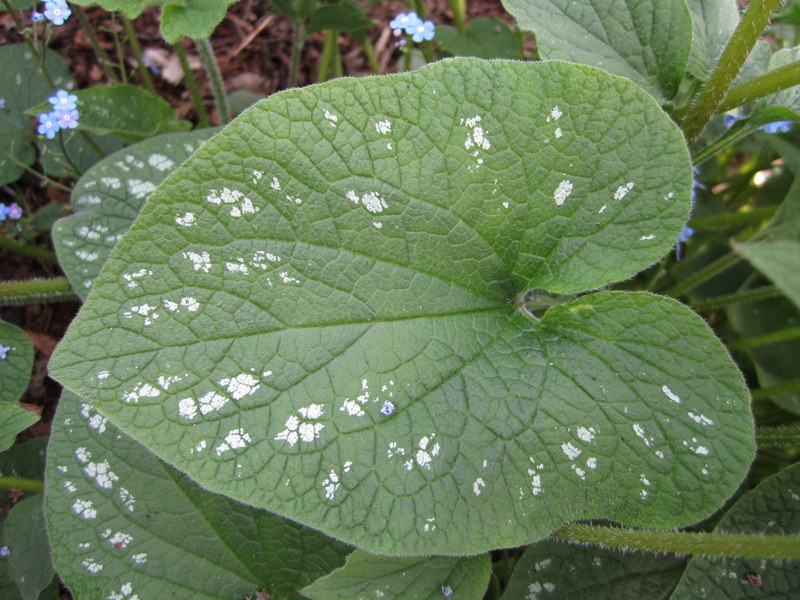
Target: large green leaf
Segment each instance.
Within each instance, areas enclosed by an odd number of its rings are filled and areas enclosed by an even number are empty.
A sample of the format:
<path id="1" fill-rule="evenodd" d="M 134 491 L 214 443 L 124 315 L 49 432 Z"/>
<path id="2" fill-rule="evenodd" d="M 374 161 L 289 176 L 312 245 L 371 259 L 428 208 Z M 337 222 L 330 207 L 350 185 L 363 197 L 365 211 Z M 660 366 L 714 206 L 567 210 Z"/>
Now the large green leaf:
<path id="1" fill-rule="evenodd" d="M 760 559 L 737 559 L 696 557 L 691 559 L 678 586 L 671 596 L 671 600 L 685 600 L 697 598 L 723 598 L 733 600 L 756 598 L 775 600 L 796 597 L 800 584 L 800 572 L 796 561 L 783 561 Z M 715 527 L 714 532 L 728 534 L 752 534 L 800 536 L 800 464 L 795 464 L 764 481 L 737 501 Z"/>
<path id="2" fill-rule="evenodd" d="M 209 489 L 269 509 L 376 552 L 387 554 L 471 554 L 539 539 L 569 519 L 598 516 L 650 527 L 673 527 L 703 518 L 735 490 L 753 456 L 753 426 L 746 387 L 726 351 L 701 319 L 673 300 L 645 294 L 596 293 L 550 309 L 539 322 L 520 306 L 528 288 L 575 293 L 632 275 L 669 250 L 689 211 L 691 171 L 683 136 L 649 96 L 628 81 L 576 64 L 453 59 L 393 77 L 346 79 L 277 94 L 250 109 L 200 149 L 154 192 L 135 224 L 114 249 L 82 310 L 50 362 L 53 374 L 141 442 Z"/>
<path id="3" fill-rule="evenodd" d="M 456 28 L 445 25 L 436 25 L 436 41 L 441 44 L 448 53 L 457 56 L 474 56 L 482 58 L 521 58 L 522 50 L 520 36 L 516 33 L 503 21 L 496 17 L 491 19 L 481 18 L 473 19 L 464 33 L 459 32 Z"/>
<path id="4" fill-rule="evenodd" d="M 464 600 L 482 600 L 492 571 L 489 554 L 463 558 L 443 557 L 418 557 L 404 558 L 373 555 L 358 549 L 348 559 L 347 564 L 303 589 L 303 594 L 314 600 L 348 600 L 365 597 L 386 600 L 439 600 L 449 598 Z"/>
<path id="5" fill-rule="evenodd" d="M 257 510 L 203 490 L 130 439 L 78 397 L 65 392 L 59 405 L 48 450 L 45 507 L 55 567 L 76 598 L 104 598 L 127 589 L 142 598 L 230 599 L 266 587 L 275 600 L 298 598 L 296 590 L 342 564 L 350 548 L 327 537 L 267 512 Z"/>
<path id="6" fill-rule="evenodd" d="M 107 157 L 85 173 L 72 191 L 72 204 L 75 214 L 58 221 L 53 228 L 52 234 L 59 262 L 74 290 L 83 298 L 87 297 L 90 288 L 113 247 L 133 222 L 146 199 L 166 177 L 190 156 L 199 145 L 220 130 L 206 129 L 193 132 L 164 134 L 141 142 Z"/>
<path id="7" fill-rule="evenodd" d="M 3 530 L 4 541 L 10 552 L 8 560 L 10 576 L 16 583 L 22 597 L 27 600 L 36 600 L 40 594 L 51 582 L 55 574 L 50 559 L 48 541 L 45 529 L 45 520 L 43 512 L 43 494 L 37 494 L 22 500 L 15 505 L 6 519 Z"/>
<path id="8" fill-rule="evenodd" d="M 589 600 L 660 600 L 666 598 L 679 579 L 687 561 L 673 556 L 657 556 L 646 553 L 629 553 L 589 546 L 582 547 L 549 540 L 530 546 L 517 563 L 504 594 L 504 600 L 574 600 L 579 598 Z"/>
<path id="9" fill-rule="evenodd" d="M 55 91 L 42 74 L 37 61 L 26 44 L 14 44 L 0 47 L 0 64 L 13 67 L 0 70 L 0 98 L 5 101 L 5 107 L 0 110 L 0 148 L 18 161 L 26 165 L 33 164 L 36 154 L 32 144 L 35 138 L 35 130 L 29 117 L 24 114 L 26 110 L 45 101 Z M 47 61 L 48 70 L 57 87 L 66 87 L 71 81 L 69 68 L 57 53 L 46 51 L 43 58 Z M 0 152 L 0 185 L 15 181 L 25 170 L 19 165 Z"/>
<path id="10" fill-rule="evenodd" d="M 36 413 L 23 408 L 18 401 L 29 385 L 34 359 L 34 349 L 31 340 L 23 330 L 9 323 L 0 321 L 0 379 L 0 451 L 5 450 L 13 444 L 17 434 L 37 421 L 39 417 Z"/>
<path id="11" fill-rule="evenodd" d="M 739 14 L 736 0 L 687 0 L 687 4 L 691 14 L 693 26 L 692 46 L 687 69 L 694 76 L 703 80 L 707 79 L 739 21 Z"/>
<path id="12" fill-rule="evenodd" d="M 685 0 L 503 0 L 504 7 L 516 18 L 520 28 L 535 32 L 540 56 L 545 59 L 565 60 L 591 65 L 629 78 L 644 88 L 658 100 L 667 100 L 675 96 L 687 65 L 692 43 L 692 19 Z"/>

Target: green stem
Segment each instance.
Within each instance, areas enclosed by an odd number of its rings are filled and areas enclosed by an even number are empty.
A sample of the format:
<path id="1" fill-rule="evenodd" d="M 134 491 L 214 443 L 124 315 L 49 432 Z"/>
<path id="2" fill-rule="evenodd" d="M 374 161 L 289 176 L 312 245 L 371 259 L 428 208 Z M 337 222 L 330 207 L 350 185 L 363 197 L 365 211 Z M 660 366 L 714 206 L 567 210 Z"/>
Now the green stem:
<path id="1" fill-rule="evenodd" d="M 304 24 L 301 19 L 297 19 L 292 22 L 293 28 L 293 36 L 291 54 L 290 70 L 288 80 L 288 87 L 296 87 L 300 61 L 305 40 L 304 29 Z"/>
<path id="2" fill-rule="evenodd" d="M 728 344 L 729 349 L 734 350 L 741 350 L 788 341 L 800 338 L 800 326 L 769 333 L 734 341 Z"/>
<path id="3" fill-rule="evenodd" d="M 195 39 L 196 46 L 210 82 L 216 105 L 218 114 L 219 124 L 224 125 L 228 123 L 230 119 L 230 113 L 227 96 L 219 67 L 214 54 L 212 46 L 208 38 Z"/>
<path id="4" fill-rule="evenodd" d="M 800 391 L 800 379 L 796 379 L 785 383 L 751 390 L 751 395 L 754 400 L 760 400 L 798 391 Z"/>
<path id="5" fill-rule="evenodd" d="M 30 39 L 28 35 L 24 35 L 23 37 L 31 52 L 35 59 L 36 59 L 42 73 L 51 88 L 55 89 L 56 85 L 45 64 L 44 58 L 43 54 L 38 51 L 36 47 Z M 2 0 L 4 6 L 14 22 L 18 31 L 25 31 L 26 28 L 19 18 L 16 12 L 10 4 L 9 0 Z"/>
<path id="6" fill-rule="evenodd" d="M 13 477 L 4 477 L 0 477 L 0 489 L 14 489 L 26 491 L 39 492 L 44 491 L 44 482 L 40 480 L 36 480 Z"/>
<path id="7" fill-rule="evenodd" d="M 732 109 L 752 102 L 756 100 L 800 84 L 800 61 L 795 61 L 787 65 L 784 65 L 746 82 L 731 88 L 717 109 L 718 114 Z"/>
<path id="8" fill-rule="evenodd" d="M 463 34 L 466 32 L 465 20 L 466 6 L 466 0 L 448 0 L 448 3 L 453 14 L 453 20 L 459 32 Z"/>
<path id="9" fill-rule="evenodd" d="M 47 263 L 53 264 L 57 264 L 57 257 L 53 252 L 39 247 L 23 243 L 5 236 L 0 236 L 0 247 L 5 248 L 24 255 L 32 257 Z M 1 286 L 6 284 L 0 283 Z"/>
<path id="10" fill-rule="evenodd" d="M 68 281 L 64 278 L 0 282 L 0 306 L 47 302 L 68 301 L 78 300 L 79 298 L 72 289 Z"/>
<path id="11" fill-rule="evenodd" d="M 338 47 L 338 30 L 331 29 L 326 32 L 317 75 L 317 82 L 327 81 L 330 68 L 335 59 L 336 51 Z"/>
<path id="12" fill-rule="evenodd" d="M 580 524 L 570 524 L 555 532 L 551 537 L 567 542 L 581 544 L 594 544 L 606 548 L 614 548 L 627 551 L 633 550 L 659 553 L 666 552 L 684 555 L 696 555 L 720 557 L 789 560 L 800 560 L 800 536 L 728 534 L 640 530 Z"/>
<path id="13" fill-rule="evenodd" d="M 756 440 L 758 448 L 788 449 L 800 447 L 800 423 L 796 423 L 789 426 L 758 427 L 756 431 Z"/>
<path id="14" fill-rule="evenodd" d="M 181 42 L 179 40 L 173 47 L 183 70 L 186 84 L 194 103 L 198 118 L 198 128 L 202 129 L 209 126 L 209 116 L 201 95 L 197 81 L 189 65 L 185 51 Z"/>
<path id="15" fill-rule="evenodd" d="M 682 118 L 679 123 L 684 132 L 687 141 L 691 143 L 698 136 L 709 120 L 716 112 L 731 85 L 759 37 L 769 22 L 772 15 L 783 0 L 762 0 L 750 2 L 736 29 L 725 48 L 709 78 L 703 86 L 696 100 Z"/>
<path id="16" fill-rule="evenodd" d="M 759 288 L 741 291 L 726 295 L 711 298 L 696 302 L 691 303 L 692 308 L 698 312 L 703 312 L 726 307 L 735 304 L 751 302 L 783 295 L 781 291 L 774 286 L 765 286 Z"/>
<path id="17" fill-rule="evenodd" d="M 38 178 L 46 182 L 49 186 L 57 188 L 70 193 L 73 189 L 64 185 L 51 178 L 45 174 L 40 172 L 25 164 L 12 155 L 10 154 L 0 147 L 0 153 L 8 160 L 9 160 L 21 168 L 27 171 Z"/>
<path id="18" fill-rule="evenodd" d="M 130 19 L 123 15 L 122 18 L 123 25 L 126 32 L 128 42 L 137 64 L 137 69 L 144 85 L 148 91 L 155 95 L 156 91 L 149 71 L 144 63 L 143 56 L 136 32 Z"/>
<path id="19" fill-rule="evenodd" d="M 111 67 L 113 63 L 108 55 L 101 45 L 84 11 L 80 6 L 73 4 L 71 7 L 72 11 L 76 16 L 84 32 L 87 36 L 107 79 L 112 83 L 118 83 L 118 77 Z"/>
<path id="20" fill-rule="evenodd" d="M 729 268 L 741 260 L 741 257 L 731 251 L 713 262 L 707 265 L 695 273 L 674 286 L 666 292 L 666 294 L 675 297 L 683 296 L 686 292 L 707 281 L 723 271 Z"/>
<path id="21" fill-rule="evenodd" d="M 433 46 L 428 40 L 421 43 L 421 49 L 424 57 L 427 63 L 434 62 L 435 58 L 433 52 Z M 422 0 L 414 0 L 413 2 L 415 10 L 419 18 L 424 21 L 425 19 L 425 9 Z"/>
<path id="22" fill-rule="evenodd" d="M 771 218 L 777 211 L 778 205 L 754 209 L 749 211 L 741 211 L 695 218 L 691 219 L 689 225 L 696 230 L 706 230 L 762 221 Z"/>
<path id="23" fill-rule="evenodd" d="M 381 70 L 379 61 L 375 52 L 374 46 L 370 38 L 366 35 L 364 35 L 361 44 L 365 54 L 366 58 L 371 69 L 374 74 L 380 74 Z"/>
<path id="24" fill-rule="evenodd" d="M 69 165 L 70 168 L 74 171 L 78 178 L 82 177 L 82 172 L 75 163 L 74 163 L 69 155 L 64 139 L 64 135 L 62 131 L 59 131 L 58 134 L 59 145 L 64 157 Z"/>

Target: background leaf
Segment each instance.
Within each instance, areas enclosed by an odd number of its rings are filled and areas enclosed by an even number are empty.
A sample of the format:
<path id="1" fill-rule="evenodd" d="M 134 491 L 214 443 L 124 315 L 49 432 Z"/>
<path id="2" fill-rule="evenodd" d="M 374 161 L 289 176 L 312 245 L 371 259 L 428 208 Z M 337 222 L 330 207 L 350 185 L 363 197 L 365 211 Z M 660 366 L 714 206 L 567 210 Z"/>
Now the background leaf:
<path id="1" fill-rule="evenodd" d="M 23 599 L 28 600 L 36 600 L 42 591 L 49 586 L 55 574 L 50 558 L 48 541 L 45 529 L 45 520 L 43 512 L 43 494 L 39 493 L 23 499 L 17 503 L 6 518 L 4 526 L 4 543 L 8 546 L 10 553 L 8 557 L 10 576 L 15 581 Z"/>
<path id="2" fill-rule="evenodd" d="M 482 600 L 492 571 L 489 554 L 465 558 L 437 557 L 407 558 L 376 556 L 357 549 L 348 559 L 346 564 L 303 590 L 303 594 L 314 600 L 348 600 L 359 597 L 380 598 L 384 600 L 400 600 L 412 598 L 420 600 L 440 600 L 451 597 L 461 600 Z"/>
<path id="3" fill-rule="evenodd" d="M 536 33 L 537 47 L 541 58 L 549 60 L 565 60 L 594 66 L 631 79 L 660 101 L 671 99 L 677 92 L 685 71 L 692 43 L 692 19 L 685 0 L 503 0 L 504 8 L 517 19 L 519 27 Z"/>
<path id="4" fill-rule="evenodd" d="M 778 240 L 776 241 L 765 241 L 734 243 L 733 246 L 736 252 L 743 256 L 752 264 L 775 283 L 776 287 L 786 294 L 789 299 L 800 309 L 800 273 L 797 268 L 800 263 L 800 241 L 786 240 Z"/>
<path id="5" fill-rule="evenodd" d="M 6 322 L 0 321 L 0 344 L 5 350 L 5 358 L 0 359 L 0 451 L 5 450 L 13 444 L 17 434 L 39 420 L 39 416 L 35 412 L 24 409 L 18 401 L 28 387 L 34 360 L 34 351 L 32 342 L 25 332 L 17 327 Z"/>
<path id="6" fill-rule="evenodd" d="M 681 576 L 687 561 L 683 558 L 632 552 L 626 553 L 594 547 L 582 547 L 555 541 L 543 541 L 529 547 L 516 565 L 503 597 L 506 600 L 536 599 L 561 600 L 589 599 L 594 600 L 659 600 L 667 598 Z"/>
<path id="7" fill-rule="evenodd" d="M 167 0 L 162 10 L 161 25 L 161 31 L 164 38 L 169 44 L 176 44 L 183 37 L 196 39 L 209 37 L 227 13 L 227 7 L 236 0 L 184 0 L 177 2 Z"/>
<path id="8" fill-rule="evenodd" d="M 630 82 L 578 64 L 453 59 L 396 77 L 347 79 L 278 94 L 248 110 L 165 180 L 112 254 L 80 314 L 50 363 L 53 374 L 163 458 L 208 488 L 282 514 L 373 552 L 388 554 L 467 554 L 539 540 L 566 520 L 598 516 L 657 528 L 697 522 L 725 500 L 738 485 L 753 455 L 753 426 L 747 390 L 728 354 L 702 320 L 677 302 L 647 294 L 597 293 L 551 308 L 539 323 L 519 311 L 520 295 L 529 287 L 576 293 L 637 271 L 671 248 L 690 206 L 690 164 L 681 134 L 650 97 Z"/>
<path id="9" fill-rule="evenodd" d="M 84 299 L 113 247 L 133 222 L 150 193 L 173 171 L 193 153 L 197 147 L 220 130 L 216 128 L 191 132 L 163 134 L 136 144 L 105 158 L 83 176 L 72 191 L 73 215 L 59 220 L 53 228 L 52 235 L 59 262 L 74 290 Z"/>
<path id="10" fill-rule="evenodd" d="M 731 600 L 753 598 L 781 599 L 791 597 L 800 587 L 800 574 L 796 562 L 759 559 L 733 559 L 696 557 L 691 559 L 671 599 L 676 600 L 703 597 L 723 597 Z M 738 500 L 714 528 L 714 533 L 741 534 L 762 534 L 796 536 L 800 535 L 800 464 L 794 464 L 765 480 Z"/>
<path id="11" fill-rule="evenodd" d="M 96 598 L 126 591 L 142 597 L 236 598 L 266 587 L 274 599 L 297 598 L 296 590 L 343 563 L 345 556 L 351 549 L 322 535 L 264 511 L 258 511 L 202 489 L 160 461 L 73 394 L 63 394 L 54 422 L 48 453 L 45 505 L 54 564 L 76 598 Z"/>
<path id="12" fill-rule="evenodd" d="M 702 80 L 706 80 L 739 22 L 739 11 L 735 0 L 687 0 L 687 4 L 691 14 L 693 26 L 692 44 L 687 71 L 695 77 Z"/>
<path id="13" fill-rule="evenodd" d="M 168 0 L 74 0 L 73 3 L 83 6 L 101 6 L 106 10 L 112 12 L 120 12 L 130 19 L 137 18 L 147 7 L 162 4 Z"/>
<path id="14" fill-rule="evenodd" d="M 504 58 L 513 59 L 522 57 L 521 41 L 518 34 L 512 31 L 508 25 L 500 19 L 495 17 L 490 19 L 478 18 L 471 20 L 465 33 L 461 34 L 456 28 L 445 25 L 436 25 L 436 40 L 443 45 L 447 52 L 456 56 L 473 56 L 483 58 Z"/>
<path id="15" fill-rule="evenodd" d="M 0 69 L 0 96 L 5 102 L 5 108 L 0 109 L 0 148 L 18 160 L 27 165 L 33 164 L 36 154 L 32 144 L 36 137 L 35 129 L 29 117 L 24 114 L 26 110 L 45 101 L 55 91 L 45 79 L 35 58 L 25 44 L 14 44 L 0 47 L 0 64 L 14 65 L 14 68 Z M 55 52 L 46 51 L 43 56 L 57 87 L 70 87 L 72 82 L 69 69 L 61 57 Z M 19 178 L 24 169 L 13 162 L 0 151 L 0 185 L 12 182 Z"/>

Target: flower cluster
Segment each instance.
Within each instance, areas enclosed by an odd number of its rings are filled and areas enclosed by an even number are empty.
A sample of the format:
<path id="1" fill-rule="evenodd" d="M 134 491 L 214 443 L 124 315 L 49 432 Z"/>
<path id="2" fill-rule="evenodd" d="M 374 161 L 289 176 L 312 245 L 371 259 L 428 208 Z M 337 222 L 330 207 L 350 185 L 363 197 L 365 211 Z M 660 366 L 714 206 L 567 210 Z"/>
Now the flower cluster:
<path id="1" fill-rule="evenodd" d="M 71 10 L 65 0 L 54 0 L 45 2 L 44 12 L 33 11 L 31 17 L 34 22 L 39 22 L 46 19 L 50 21 L 55 25 L 63 25 L 66 20 L 72 15 Z"/>
<path id="2" fill-rule="evenodd" d="M 399 13 L 390 23 L 390 27 L 393 29 L 396 36 L 400 36 L 404 33 L 412 36 L 412 41 L 417 42 L 428 41 L 432 40 L 435 34 L 435 27 L 433 21 L 422 21 L 414 11 L 407 13 Z"/>
<path id="3" fill-rule="evenodd" d="M 5 221 L 7 218 L 16 219 L 20 218 L 22 215 L 22 208 L 16 203 L 12 203 L 8 206 L 4 203 L 0 203 L 0 222 Z"/>
<path id="4" fill-rule="evenodd" d="M 57 90 L 55 95 L 47 99 L 53 108 L 53 111 L 39 115 L 39 120 L 38 133 L 45 136 L 49 139 L 53 139 L 58 131 L 62 129 L 73 129 L 77 127 L 79 115 L 77 109 L 77 96 L 71 94 L 64 90 Z"/>

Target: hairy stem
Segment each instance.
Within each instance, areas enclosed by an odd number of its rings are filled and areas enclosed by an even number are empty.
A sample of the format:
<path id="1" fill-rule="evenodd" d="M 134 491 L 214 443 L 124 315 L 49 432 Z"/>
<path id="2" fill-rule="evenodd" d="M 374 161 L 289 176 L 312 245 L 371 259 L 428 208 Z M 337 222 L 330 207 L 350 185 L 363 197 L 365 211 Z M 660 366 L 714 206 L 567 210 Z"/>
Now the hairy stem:
<path id="1" fill-rule="evenodd" d="M 447 0 L 452 13 L 454 22 L 459 32 L 463 34 L 466 32 L 465 20 L 466 6 L 466 0 Z"/>
<path id="2" fill-rule="evenodd" d="M 18 253 L 35 258 L 47 263 L 53 264 L 57 263 L 56 255 L 51 251 L 32 245 L 26 244 L 5 236 L 0 236 L 0 246 Z M 0 288 L 6 284 L 0 282 Z"/>
<path id="3" fill-rule="evenodd" d="M 78 296 L 72 289 L 68 281 L 64 278 L 55 278 L 19 281 L 0 282 L 0 306 L 47 302 L 68 301 L 79 300 Z"/>
<path id="4" fill-rule="evenodd" d="M 155 95 L 156 91 L 149 71 L 144 62 L 140 44 L 131 20 L 123 15 L 122 20 L 126 33 L 127 39 L 137 64 L 137 69 L 144 85 L 148 91 Z"/>
<path id="5" fill-rule="evenodd" d="M 758 427 L 756 431 L 756 440 L 758 448 L 786 449 L 791 449 L 800 447 L 800 423 L 796 423 L 789 426 Z"/>
<path id="6" fill-rule="evenodd" d="M 71 7 L 78 20 L 91 45 L 107 79 L 112 83 L 118 83 L 118 77 L 111 67 L 114 64 L 107 53 L 102 47 L 82 7 L 74 4 Z"/>
<path id="7" fill-rule="evenodd" d="M 688 142 L 694 141 L 710 119 L 716 112 L 731 85 L 759 37 L 782 0 L 763 0 L 750 2 L 736 29 L 725 48 L 709 78 L 701 89 L 697 98 L 679 122 Z"/>
<path id="8" fill-rule="evenodd" d="M 685 555 L 697 555 L 718 557 L 793 560 L 800 559 L 800 536 L 727 534 L 641 530 L 581 524 L 570 524 L 555 532 L 552 537 L 558 540 L 580 544 L 593 544 L 601 547 L 661 553 L 666 552 Z"/>
<path id="9" fill-rule="evenodd" d="M 678 297 L 683 295 L 697 286 L 707 281 L 728 268 L 740 261 L 741 257 L 732 252 L 724 255 L 715 261 L 707 265 L 692 275 L 677 284 L 667 291 L 666 294 L 674 297 Z"/>
<path id="10" fill-rule="evenodd" d="M 305 42 L 304 23 L 300 18 L 293 20 L 293 35 L 291 53 L 290 71 L 288 78 L 288 87 L 296 87 L 299 68 L 303 47 Z"/>
<path id="11" fill-rule="evenodd" d="M 230 114 L 227 96 L 224 86 L 223 80 L 210 42 L 208 38 L 194 40 L 210 82 L 216 105 L 220 125 L 224 125 L 228 123 L 230 119 Z"/>
<path id="12" fill-rule="evenodd" d="M 724 112 L 767 96 L 800 84 L 800 61 L 796 61 L 775 69 L 739 85 L 732 87 L 718 107 L 716 112 Z"/>
<path id="13" fill-rule="evenodd" d="M 793 340 L 800 338 L 800 327 L 793 327 L 770 333 L 734 341 L 728 344 L 729 349 L 734 350 L 740 350 Z"/>
<path id="14" fill-rule="evenodd" d="M 209 115 L 204 103 L 202 97 L 197 81 L 189 65 L 186 53 L 180 41 L 173 46 L 173 47 L 181 65 L 186 82 L 186 84 L 194 103 L 198 118 L 198 128 L 202 129 L 209 126 Z"/>
<path id="15" fill-rule="evenodd" d="M 764 286 L 758 288 L 736 292 L 731 294 L 723 295 L 690 304 L 694 310 L 698 312 L 702 312 L 727 307 L 735 304 L 751 302 L 783 295 L 781 291 L 774 286 Z"/>
<path id="16" fill-rule="evenodd" d="M 0 147 L 0 153 L 8 160 L 40 179 L 46 182 L 49 186 L 57 188 L 67 192 L 71 192 L 73 188 L 66 186 L 51 178 L 45 174 L 40 172 L 25 164 L 12 155 L 7 152 L 4 148 Z"/>
<path id="17" fill-rule="evenodd" d="M 20 478 L 16 477 L 8 477 L 2 476 L 0 479 L 0 489 L 14 489 L 26 491 L 40 492 L 44 490 L 44 481 Z"/>

